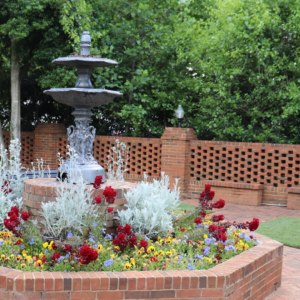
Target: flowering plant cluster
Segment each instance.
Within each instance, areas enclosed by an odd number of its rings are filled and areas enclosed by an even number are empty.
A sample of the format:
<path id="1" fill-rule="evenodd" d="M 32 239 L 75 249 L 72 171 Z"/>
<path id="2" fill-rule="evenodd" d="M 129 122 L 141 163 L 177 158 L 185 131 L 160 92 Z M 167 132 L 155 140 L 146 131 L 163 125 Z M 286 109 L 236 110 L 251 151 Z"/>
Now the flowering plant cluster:
<path id="1" fill-rule="evenodd" d="M 170 270 L 179 269 L 183 270 L 208 269 L 231 258 L 255 245 L 255 235 L 246 233 L 246 230 L 254 231 L 259 225 L 259 219 L 244 223 L 226 222 L 224 215 L 216 215 L 209 213 L 203 208 L 220 208 L 225 205 L 225 201 L 211 202 L 214 195 L 209 185 L 200 196 L 200 205 L 192 214 L 173 212 L 175 229 L 172 236 L 168 235 L 163 238 L 159 236 L 155 239 L 151 239 L 144 235 L 135 233 L 130 225 L 118 226 L 116 234 L 106 233 L 101 219 L 93 219 L 91 225 L 86 227 L 83 233 L 70 231 L 64 241 L 51 240 L 44 242 L 40 236 L 33 237 L 29 234 L 21 234 L 19 227 L 19 222 L 25 222 L 31 217 L 26 213 L 21 213 L 16 207 L 12 207 L 5 222 L 8 230 L 0 232 L 0 265 L 27 271 L 39 271 L 43 270 L 54 271 L 115 271 L 138 270 Z M 113 203 L 117 193 L 110 187 L 106 187 L 103 194 L 104 200 L 98 195 L 94 200 L 93 204 L 96 210 L 97 205 L 105 205 L 107 210 L 108 206 Z"/>
<path id="2" fill-rule="evenodd" d="M 18 237 L 22 236 L 22 234 L 20 230 L 18 230 L 18 226 L 21 224 L 20 217 L 25 222 L 27 222 L 30 217 L 29 213 L 27 212 L 22 212 L 20 216 L 20 210 L 15 206 L 13 207 L 11 207 L 11 209 L 8 213 L 8 219 L 4 219 L 4 225 L 6 229 L 10 231 Z"/>

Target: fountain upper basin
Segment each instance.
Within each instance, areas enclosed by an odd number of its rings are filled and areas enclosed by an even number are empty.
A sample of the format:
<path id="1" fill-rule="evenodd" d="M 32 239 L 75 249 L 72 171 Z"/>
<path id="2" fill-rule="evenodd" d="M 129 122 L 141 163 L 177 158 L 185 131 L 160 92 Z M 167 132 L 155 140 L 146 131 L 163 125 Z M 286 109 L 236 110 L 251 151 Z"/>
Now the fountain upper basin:
<path id="1" fill-rule="evenodd" d="M 70 66 L 78 68 L 88 68 L 105 67 L 114 66 L 119 64 L 115 61 L 110 59 L 101 58 L 90 56 L 83 56 L 85 57 L 79 56 L 71 56 L 69 57 L 61 57 L 56 59 L 51 62 L 54 64 L 59 65 Z"/>
<path id="2" fill-rule="evenodd" d="M 107 90 L 103 89 L 73 88 L 51 88 L 53 89 L 43 91 L 44 93 L 52 96 L 57 102 L 65 104 L 71 106 L 75 108 L 89 108 L 96 107 L 100 105 L 104 105 L 110 103 L 116 97 L 122 97 L 123 95 L 122 93 L 115 91 Z"/>

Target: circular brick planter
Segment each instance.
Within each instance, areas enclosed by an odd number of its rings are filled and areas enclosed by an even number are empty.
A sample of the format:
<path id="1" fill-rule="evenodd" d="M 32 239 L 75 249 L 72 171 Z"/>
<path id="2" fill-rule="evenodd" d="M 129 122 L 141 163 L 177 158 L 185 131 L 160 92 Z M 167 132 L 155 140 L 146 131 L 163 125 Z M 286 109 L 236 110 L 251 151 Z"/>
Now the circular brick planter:
<path id="1" fill-rule="evenodd" d="M 39 213 L 41 209 L 41 204 L 44 202 L 55 201 L 55 198 L 57 195 L 56 191 L 60 184 L 55 178 L 39 178 L 35 179 L 28 179 L 24 181 L 23 206 L 24 211 L 28 211 L 31 216 L 32 216 L 40 222 L 42 218 Z M 108 228 L 107 232 L 112 232 L 117 226 L 117 221 L 113 219 L 117 213 L 117 209 L 120 210 L 125 209 L 124 205 L 126 201 L 124 194 L 129 190 L 134 187 L 136 187 L 137 183 L 115 181 L 111 180 L 107 180 L 105 183 L 101 184 L 101 188 L 96 190 L 92 185 L 87 185 L 87 189 L 92 190 L 92 197 L 95 197 L 99 195 L 102 196 L 104 191 L 105 187 L 110 186 L 117 191 L 117 195 L 114 204 L 109 206 L 114 208 L 114 212 L 108 215 L 107 228 Z"/>
<path id="2" fill-rule="evenodd" d="M 227 300 L 263 300 L 281 285 L 281 281 L 283 250 L 283 244 L 260 235 L 256 234 L 259 240 L 263 243 L 209 270 L 148 271 L 110 272 L 72 272 L 68 273 L 58 272 L 26 272 L 0 267 L 0 299 L 26 300 L 69 300 L 128 299 L 174 299 Z"/>

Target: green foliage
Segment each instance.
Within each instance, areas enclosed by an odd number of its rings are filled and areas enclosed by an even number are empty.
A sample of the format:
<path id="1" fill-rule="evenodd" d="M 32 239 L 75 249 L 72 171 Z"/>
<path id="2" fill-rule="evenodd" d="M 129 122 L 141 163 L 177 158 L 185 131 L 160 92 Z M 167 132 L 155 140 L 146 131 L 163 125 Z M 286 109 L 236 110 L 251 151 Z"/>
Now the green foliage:
<path id="1" fill-rule="evenodd" d="M 299 0 L 293 0 L 285 1 L 251 0 L 217 1 L 216 7 L 211 9 L 209 20 L 205 22 L 199 22 L 197 28 L 189 28 L 189 34 L 195 45 L 194 50 L 189 54 L 191 65 L 196 76 L 193 80 L 186 80 L 193 85 L 199 96 L 193 101 L 186 103 L 188 107 L 188 115 L 200 138 L 205 136 L 204 132 L 209 132 L 208 137 L 220 140 L 256 142 L 299 143 L 300 137 L 298 132 L 299 106 L 299 84 L 300 79 L 299 64 L 299 40 L 300 36 L 299 17 Z M 187 53 L 181 52 L 180 57 L 184 61 Z"/>
<path id="2" fill-rule="evenodd" d="M 108 104 L 94 109 L 93 125 L 97 127 L 97 134 L 110 134 L 112 130 L 126 130 L 126 135 L 160 137 L 165 126 L 177 126 L 174 111 L 180 103 L 186 112 L 183 126 L 195 128 L 200 139 L 208 139 L 254 142 L 300 143 L 299 125 L 299 55 L 300 27 L 298 23 L 300 12 L 300 0 L 225 0 L 168 0 L 164 1 L 152 0 L 121 1 L 91 0 L 62 1 L 38 0 L 20 0 L 12 2 L 0 1 L 1 7 L 0 18 L 1 82 L 0 95 L 1 107 L 8 108 L 9 92 L 9 76 L 10 38 L 14 37 L 17 41 L 17 51 L 20 56 L 23 100 L 31 99 L 32 103 L 22 107 L 23 124 L 36 123 L 47 111 L 49 120 L 64 121 L 68 126 L 73 120 L 65 120 L 63 115 L 70 116 L 70 110 L 66 113 L 66 107 L 56 103 L 41 92 L 51 87 L 73 87 L 76 80 L 75 68 L 63 68 L 51 65 L 52 60 L 79 50 L 79 38 L 82 30 L 90 30 L 92 39 L 92 53 L 119 61 L 119 66 L 95 69 L 92 78 L 93 87 L 120 91 L 125 95 Z"/>

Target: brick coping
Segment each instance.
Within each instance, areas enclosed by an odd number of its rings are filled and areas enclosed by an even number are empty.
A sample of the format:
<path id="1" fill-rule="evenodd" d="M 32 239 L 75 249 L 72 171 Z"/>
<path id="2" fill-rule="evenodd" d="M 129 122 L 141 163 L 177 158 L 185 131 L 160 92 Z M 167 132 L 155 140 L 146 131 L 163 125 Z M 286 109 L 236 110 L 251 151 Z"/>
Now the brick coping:
<path id="1" fill-rule="evenodd" d="M 236 299 L 264 299 L 281 285 L 281 279 L 283 248 L 282 244 L 256 233 L 257 238 L 264 243 L 254 247 L 236 256 L 231 259 L 208 270 L 182 270 L 160 271 L 92 272 L 28 272 L 0 267 L 0 299 L 31 299 L 36 300 L 59 299 L 65 300 L 70 299 L 89 299 L 93 300 L 102 299 L 180 299 L 185 298 L 210 299 L 220 300 L 225 299 L 231 300 Z"/>
<path id="2" fill-rule="evenodd" d="M 265 185 L 261 184 L 248 183 L 238 182 L 224 181 L 216 180 L 205 180 L 205 184 L 210 184 L 211 186 L 215 186 L 240 189 L 259 190 L 263 190 Z"/>

